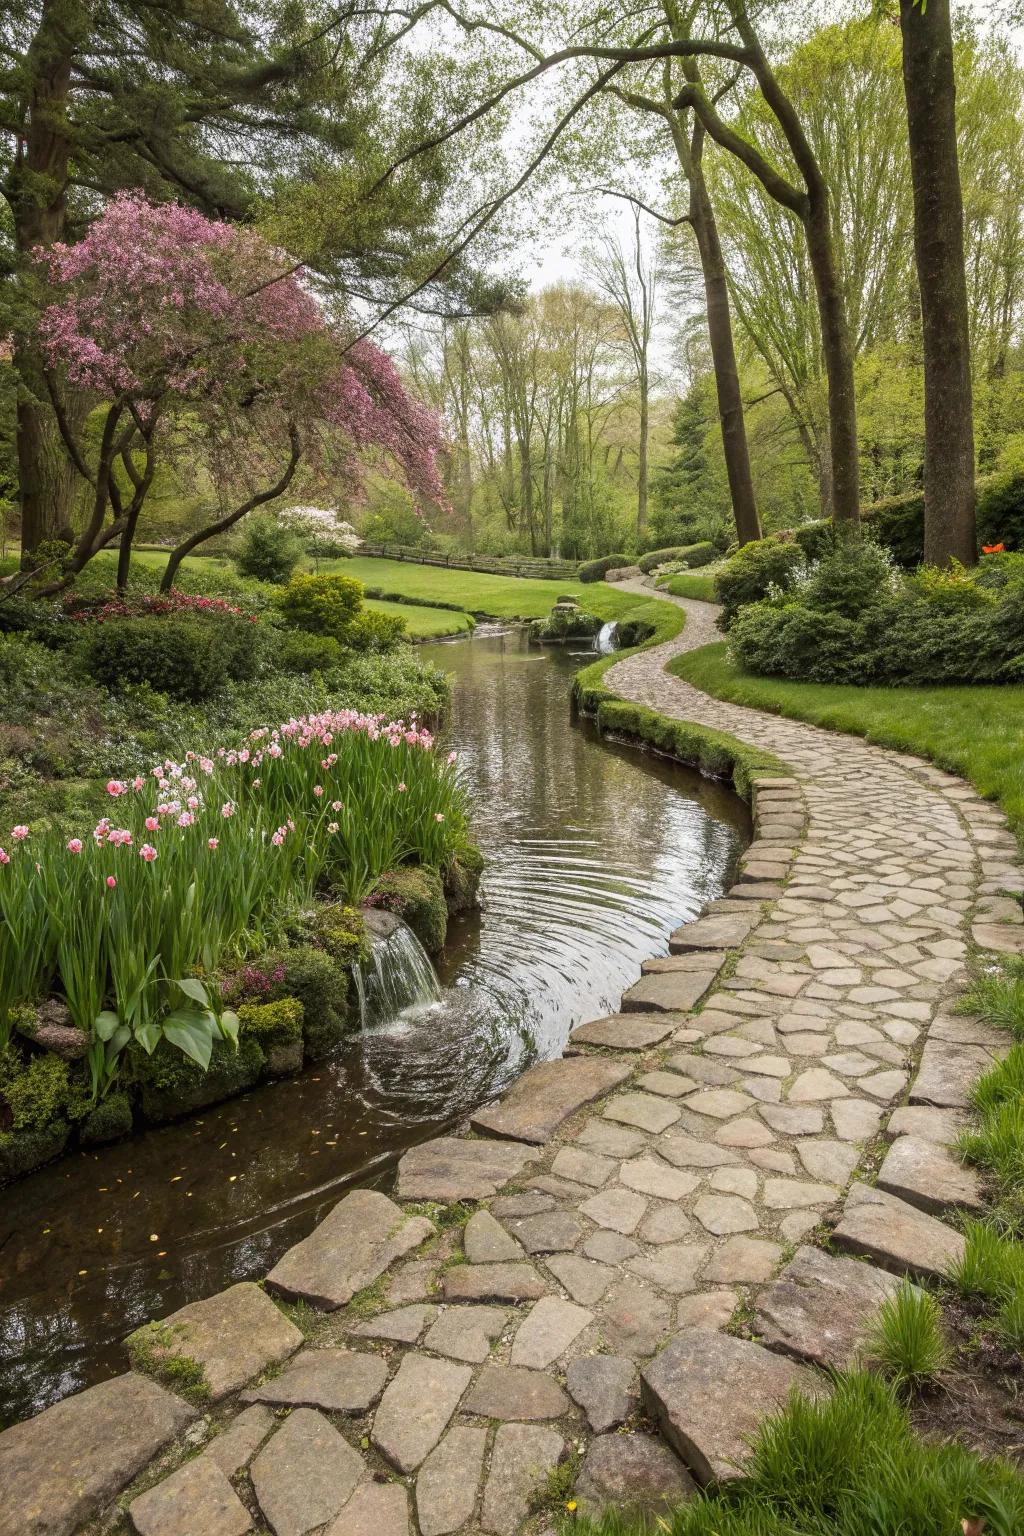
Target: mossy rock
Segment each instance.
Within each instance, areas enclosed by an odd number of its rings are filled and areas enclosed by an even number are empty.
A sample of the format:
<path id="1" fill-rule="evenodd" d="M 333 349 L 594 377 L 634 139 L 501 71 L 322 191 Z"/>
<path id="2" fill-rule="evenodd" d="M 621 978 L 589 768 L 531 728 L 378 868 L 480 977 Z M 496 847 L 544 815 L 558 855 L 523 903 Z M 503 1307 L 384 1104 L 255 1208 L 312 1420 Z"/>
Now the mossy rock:
<path id="1" fill-rule="evenodd" d="M 443 948 L 447 932 L 448 910 L 443 882 L 437 871 L 423 866 L 403 868 L 386 873 L 380 877 L 369 899 L 369 904 L 394 913 L 410 927 L 429 954 L 437 954 Z"/>
<path id="2" fill-rule="evenodd" d="M 576 607 L 556 606 L 548 618 L 534 621 L 531 630 L 532 638 L 541 643 L 560 643 L 578 639 L 592 638 L 602 629 L 604 620 Z"/>
<path id="3" fill-rule="evenodd" d="M 275 996 L 300 1002 L 302 1010 L 302 1039 L 306 1060 L 322 1060 L 339 1044 L 348 1031 L 352 1014 L 351 996 L 353 984 L 350 972 L 324 949 L 306 945 L 282 952 L 274 961 L 283 968 L 283 979 L 275 986 Z M 360 917 L 360 938 L 364 939 Z"/>
<path id="4" fill-rule="evenodd" d="M 83 1116 L 88 1106 L 84 1075 L 59 1056 L 49 1053 L 26 1056 L 10 1045 L 0 1060 L 0 1126 L 13 1132 L 30 1131 L 45 1134 Z"/>
<path id="5" fill-rule="evenodd" d="M 252 1002 L 239 1005 L 240 1041 L 255 1039 L 264 1053 L 268 1074 L 276 1077 L 294 1074 L 302 1068 L 304 1055 L 303 1040 L 304 1007 L 301 1001 L 293 996 L 283 996 L 274 1000 L 262 1003 Z"/>
<path id="6" fill-rule="evenodd" d="M 198 1065 L 165 1041 L 161 1041 L 150 1057 L 141 1051 L 133 1054 L 132 1063 L 135 1080 L 139 1088 L 143 1113 L 148 1121 L 155 1123 L 171 1120 L 214 1103 L 231 1098 L 254 1086 L 266 1070 L 266 1055 L 257 1040 L 240 1038 L 237 1050 L 227 1042 L 216 1042 L 208 1070 L 204 1072 Z"/>
<path id="7" fill-rule="evenodd" d="M 478 906 L 479 887 L 485 862 L 482 852 L 474 845 L 468 844 L 455 856 L 444 871 L 443 886 L 449 916 L 459 916 Z"/>
<path id="8" fill-rule="evenodd" d="M 70 1122 L 62 1125 L 55 1125 L 44 1131 L 35 1130 L 15 1131 L 0 1133 L 0 1184 L 10 1182 L 27 1174 L 53 1160 L 63 1152 L 71 1135 Z"/>
<path id="9" fill-rule="evenodd" d="M 108 1097 L 100 1101 L 84 1118 L 79 1128 L 79 1139 L 82 1146 L 92 1146 L 105 1144 L 129 1136 L 133 1129 L 133 1114 L 130 1098 L 126 1092 L 112 1092 Z"/>
<path id="10" fill-rule="evenodd" d="M 151 1322 L 141 1327 L 128 1336 L 126 1345 L 132 1368 L 158 1381 L 197 1406 L 203 1406 L 211 1397 L 209 1385 L 202 1363 L 178 1351 L 180 1327 L 163 1322 Z"/>

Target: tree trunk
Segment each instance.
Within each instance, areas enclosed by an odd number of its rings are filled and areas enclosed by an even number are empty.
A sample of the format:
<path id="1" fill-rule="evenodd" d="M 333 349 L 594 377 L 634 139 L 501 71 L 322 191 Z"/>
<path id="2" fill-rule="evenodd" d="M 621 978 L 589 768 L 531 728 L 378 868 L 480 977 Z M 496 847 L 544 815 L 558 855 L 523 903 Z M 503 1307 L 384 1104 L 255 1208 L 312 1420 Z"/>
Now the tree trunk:
<path id="1" fill-rule="evenodd" d="M 823 183 L 808 190 L 808 213 L 804 221 L 810 263 L 815 281 L 828 390 L 832 515 L 838 531 L 857 531 L 860 523 L 858 440 L 853 348 L 839 274 L 836 268 L 827 191 Z"/>
<path id="2" fill-rule="evenodd" d="M 638 540 L 642 542 L 646 532 L 648 508 L 649 456 L 649 380 L 645 365 L 641 372 L 639 383 L 639 448 L 637 514 L 637 530 Z"/>
<path id="3" fill-rule="evenodd" d="M 899 0 L 915 217 L 915 249 L 922 311 L 925 397 L 925 562 L 942 566 L 953 556 L 967 566 L 976 562 L 975 479 L 971 364 L 963 232 L 963 207 L 958 161 L 955 107 L 956 96 L 949 0 Z"/>
<path id="4" fill-rule="evenodd" d="M 708 331 L 713 363 L 724 455 L 738 541 L 741 546 L 763 536 L 754 491 L 733 333 L 726 269 L 715 217 L 698 156 L 694 156 L 690 176 L 690 216 L 700 255 L 706 298 Z"/>

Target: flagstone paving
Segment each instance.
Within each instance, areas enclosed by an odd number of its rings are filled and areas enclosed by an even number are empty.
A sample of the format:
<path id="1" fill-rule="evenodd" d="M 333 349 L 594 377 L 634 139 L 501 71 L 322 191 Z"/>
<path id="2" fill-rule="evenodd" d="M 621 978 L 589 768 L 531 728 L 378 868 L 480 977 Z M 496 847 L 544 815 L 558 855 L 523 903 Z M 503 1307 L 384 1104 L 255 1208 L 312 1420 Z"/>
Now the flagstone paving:
<path id="1" fill-rule="evenodd" d="M 316 1321 L 305 1346 L 268 1299 L 241 1285 L 180 1314 L 164 1348 L 209 1367 L 212 1397 L 233 1393 L 247 1369 L 270 1369 L 205 1415 L 136 1374 L 85 1392 L 0 1436 L 0 1536 L 70 1536 L 70 1532 L 165 1531 L 401 1536 L 547 1531 L 566 1486 L 558 1463 L 578 1455 L 580 1509 L 632 1504 L 659 1512 L 703 1483 L 742 1471 L 750 1435 L 794 1386 L 827 1392 L 825 1369 L 855 1361 L 879 1304 L 904 1275 L 928 1282 L 955 1261 L 964 1243 L 951 1220 L 979 1203 L 978 1181 L 947 1150 L 965 1122 L 970 1086 L 1005 1043 L 986 1026 L 953 1012 L 970 941 L 1016 953 L 1024 936 L 1019 853 L 1001 814 L 961 781 L 906 755 L 711 699 L 663 671 L 672 654 L 715 638 L 711 606 L 679 600 L 688 613 L 683 637 L 614 664 L 605 680 L 622 697 L 724 731 L 774 754 L 790 773 L 758 776 L 752 787 L 756 834 L 729 893 L 670 937 L 670 958 L 652 957 L 614 1015 L 579 1026 L 564 1060 L 532 1068 L 498 1104 L 480 1108 L 470 1130 L 414 1148 L 401 1159 L 394 1196 L 354 1191 L 268 1276 L 268 1292 L 309 1303 Z M 81 1450 L 102 1446 L 83 1475 Z"/>

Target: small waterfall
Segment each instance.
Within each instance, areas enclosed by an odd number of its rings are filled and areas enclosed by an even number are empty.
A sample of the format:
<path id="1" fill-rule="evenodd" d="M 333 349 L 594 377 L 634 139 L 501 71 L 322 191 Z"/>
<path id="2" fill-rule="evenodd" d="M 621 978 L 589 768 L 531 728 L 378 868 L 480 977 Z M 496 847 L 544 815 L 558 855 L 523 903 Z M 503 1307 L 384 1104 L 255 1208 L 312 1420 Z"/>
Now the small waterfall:
<path id="1" fill-rule="evenodd" d="M 442 990 L 430 959 L 410 927 L 393 918 L 384 932 L 375 923 L 369 964 L 356 982 L 360 995 L 360 1011 L 363 1028 L 389 1023 L 404 1013 L 425 1008 L 442 1001 Z"/>
<path id="2" fill-rule="evenodd" d="M 610 654 L 615 648 L 615 632 L 617 628 L 617 622 L 609 622 L 604 624 L 596 636 L 594 642 L 594 648 L 599 654 L 604 655 Z"/>

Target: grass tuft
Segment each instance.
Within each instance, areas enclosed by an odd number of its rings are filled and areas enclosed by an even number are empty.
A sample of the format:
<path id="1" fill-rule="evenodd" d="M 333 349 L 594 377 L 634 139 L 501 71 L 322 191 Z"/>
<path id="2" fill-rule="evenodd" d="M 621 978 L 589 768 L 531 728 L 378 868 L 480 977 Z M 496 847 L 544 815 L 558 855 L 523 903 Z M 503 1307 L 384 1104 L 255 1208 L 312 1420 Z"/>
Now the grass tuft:
<path id="1" fill-rule="evenodd" d="M 932 1383 L 950 1363 L 951 1353 L 943 1329 L 941 1308 L 935 1297 L 904 1280 L 896 1292 L 881 1305 L 869 1339 L 868 1352 L 882 1374 L 900 1392 L 915 1392 Z"/>

